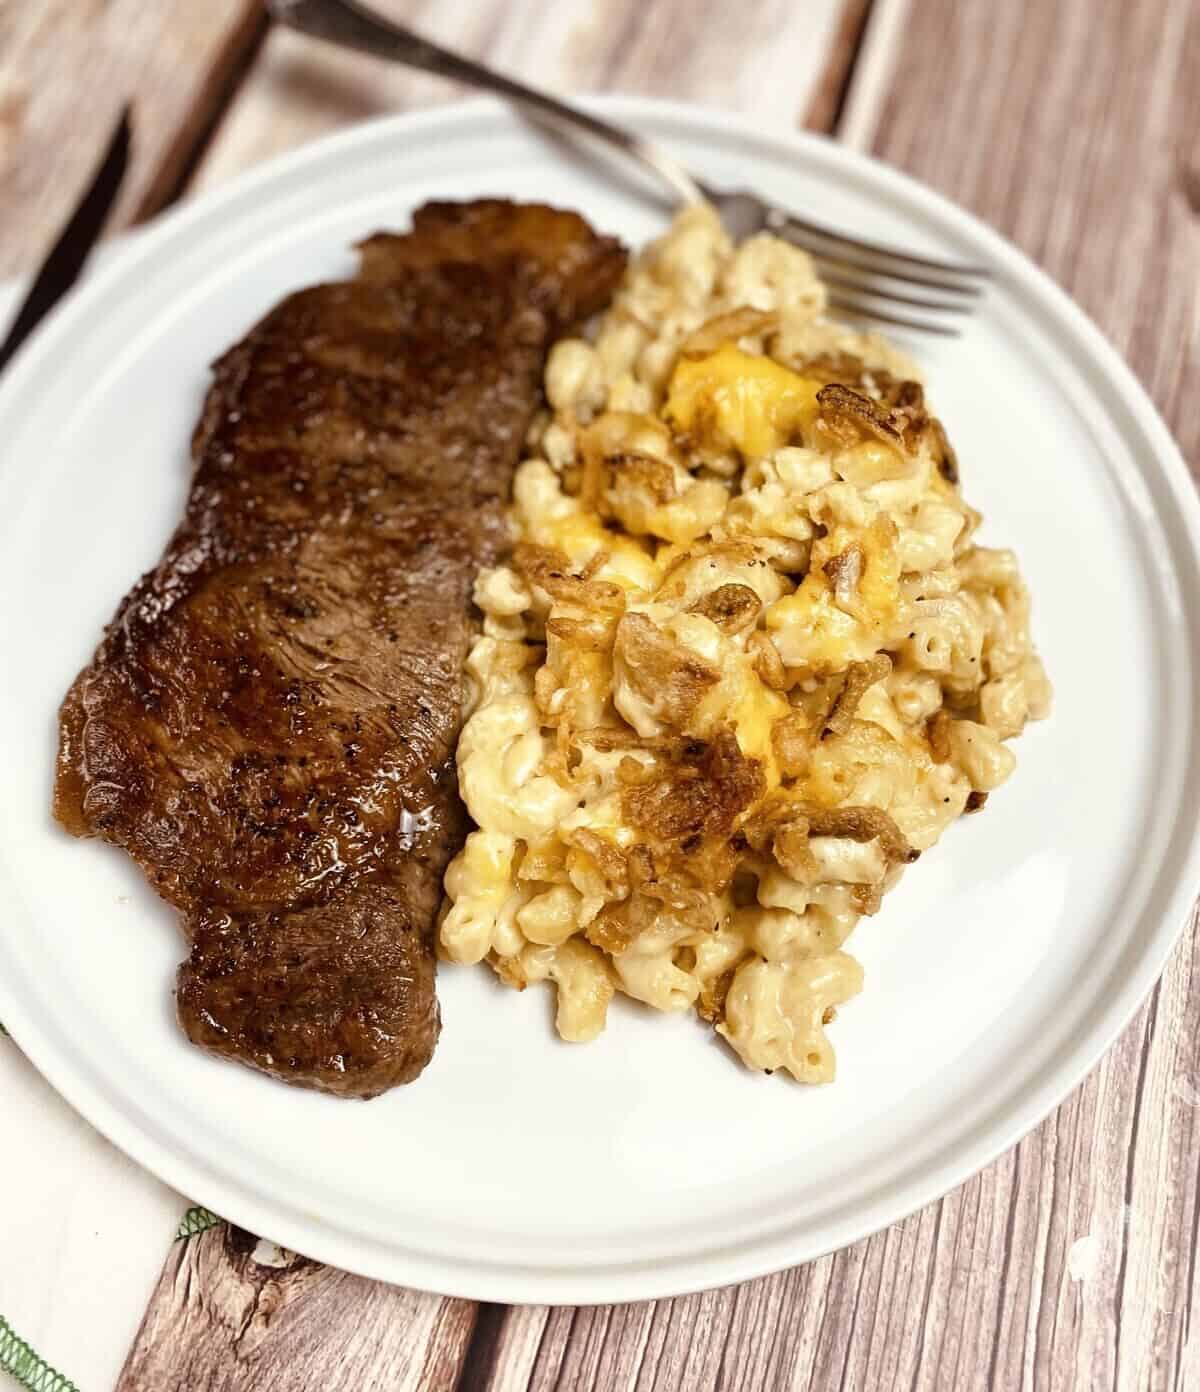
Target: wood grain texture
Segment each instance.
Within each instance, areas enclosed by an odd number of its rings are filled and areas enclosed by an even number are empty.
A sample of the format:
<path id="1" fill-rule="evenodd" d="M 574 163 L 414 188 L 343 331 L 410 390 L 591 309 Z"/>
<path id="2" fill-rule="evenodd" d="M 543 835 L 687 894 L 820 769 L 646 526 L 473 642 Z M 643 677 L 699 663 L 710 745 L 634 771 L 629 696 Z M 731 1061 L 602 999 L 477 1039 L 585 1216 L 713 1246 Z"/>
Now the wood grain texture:
<path id="1" fill-rule="evenodd" d="M 158 0 L 149 4 L 142 0 L 3 0 L 0 4 L 0 205 L 7 213 L 0 221 L 0 278 L 36 266 L 73 207 L 103 151 L 123 101 L 134 100 L 135 136 L 130 172 L 109 226 L 114 231 L 158 210 L 174 191 L 207 127 L 228 96 L 229 87 L 264 28 L 258 0 Z"/>
<path id="2" fill-rule="evenodd" d="M 570 94 L 610 90 L 646 93 L 719 105 L 790 125 L 797 123 L 823 77 L 827 53 L 836 33 L 843 0 L 759 0 L 748 7 L 663 0 L 648 5 L 635 0 L 560 0 L 552 5 L 481 0 L 441 0 L 435 5 L 413 0 L 378 0 L 377 9 L 432 38 L 532 84 Z M 251 164 L 354 120 L 459 99 L 465 88 L 324 45 L 276 28 L 197 174 L 197 189 L 219 183 Z"/>
<path id="3" fill-rule="evenodd" d="M 832 32 L 820 78 L 813 88 L 802 123 L 807 129 L 830 133 L 838 127 L 873 8 L 872 0 L 845 0 L 836 26 Z"/>
<path id="4" fill-rule="evenodd" d="M 890 83 L 878 104 L 872 144 L 876 153 L 943 190 L 1007 233 L 1077 299 L 1134 367 L 1172 428 L 1194 470 L 1200 462 L 1200 413 L 1194 407 L 1200 385 L 1200 7 L 1192 0 L 1072 0 L 1054 5 L 917 0 L 909 12 Z"/>
<path id="5" fill-rule="evenodd" d="M 367 1281 L 291 1254 L 224 1224 L 173 1247 L 117 1386 L 117 1392 L 369 1392 L 447 1392 L 456 1387 L 475 1320 L 475 1305 Z"/>

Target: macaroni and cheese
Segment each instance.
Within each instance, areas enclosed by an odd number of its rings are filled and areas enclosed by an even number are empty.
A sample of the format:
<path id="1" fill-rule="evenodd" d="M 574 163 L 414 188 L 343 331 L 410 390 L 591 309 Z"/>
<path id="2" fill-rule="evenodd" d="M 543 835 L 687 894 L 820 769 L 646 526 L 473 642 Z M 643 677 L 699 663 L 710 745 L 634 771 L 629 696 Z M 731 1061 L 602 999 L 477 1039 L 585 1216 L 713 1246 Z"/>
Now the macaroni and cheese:
<path id="1" fill-rule="evenodd" d="M 484 624 L 468 660 L 472 704 L 457 752 L 461 792 L 478 827 L 449 869 L 439 934 L 442 955 L 460 964 L 487 961 L 507 984 L 555 983 L 559 1035 L 579 1042 L 597 1036 L 616 991 L 663 1011 L 696 1011 L 750 1067 L 821 1083 L 834 1075 L 827 1025 L 862 985 L 862 968 L 843 948 L 855 925 L 958 815 L 979 808 L 1015 765 L 1006 741 L 1049 710 L 1050 688 L 1029 636 L 1029 599 L 1011 552 L 975 545 L 979 516 L 960 497 L 956 458 L 910 363 L 881 340 L 827 320 L 824 290 L 806 254 L 766 234 L 732 246 L 711 209 L 691 208 L 634 263 L 594 338 L 559 341 L 546 365 L 547 409 L 535 424 L 514 486 L 512 563 L 479 574 L 475 596 Z"/>

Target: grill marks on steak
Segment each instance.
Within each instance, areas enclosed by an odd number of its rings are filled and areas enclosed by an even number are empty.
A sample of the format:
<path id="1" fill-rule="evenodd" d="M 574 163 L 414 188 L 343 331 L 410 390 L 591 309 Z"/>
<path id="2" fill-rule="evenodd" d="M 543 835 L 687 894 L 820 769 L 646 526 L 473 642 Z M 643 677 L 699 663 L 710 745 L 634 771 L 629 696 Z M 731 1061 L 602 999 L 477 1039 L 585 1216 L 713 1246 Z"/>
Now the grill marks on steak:
<path id="1" fill-rule="evenodd" d="M 61 709 L 55 814 L 74 835 L 98 835 L 125 848 L 183 917 L 192 945 L 176 987 L 179 1021 L 193 1042 L 296 1084 L 365 1097 L 415 1077 L 431 1056 L 440 1025 L 434 988 L 433 926 L 445 867 L 466 831 L 453 777 L 471 588 L 478 565 L 495 562 L 507 544 L 502 514 L 551 337 L 607 300 L 623 268 L 623 252 L 572 213 L 492 201 L 420 209 L 411 235 L 370 238 L 358 279 L 292 294 L 220 360 L 193 442 L 195 471 L 185 516 L 159 564 L 132 589 Z"/>

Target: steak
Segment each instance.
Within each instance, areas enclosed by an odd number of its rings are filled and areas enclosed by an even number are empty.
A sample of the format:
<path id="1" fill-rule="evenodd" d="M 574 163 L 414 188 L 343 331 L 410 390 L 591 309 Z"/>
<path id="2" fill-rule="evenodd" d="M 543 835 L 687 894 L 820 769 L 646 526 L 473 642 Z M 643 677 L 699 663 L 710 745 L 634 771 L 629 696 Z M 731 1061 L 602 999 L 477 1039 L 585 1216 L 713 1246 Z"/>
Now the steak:
<path id="1" fill-rule="evenodd" d="M 177 977 L 178 1020 L 193 1043 L 298 1085 L 367 1098 L 415 1077 L 431 1057 L 439 1030 L 433 933 L 444 870 L 467 830 L 454 772 L 472 584 L 478 567 L 497 562 L 508 544 L 503 512 L 552 337 L 606 302 L 625 264 L 617 242 L 596 236 L 578 215 L 541 206 L 488 202 L 428 205 L 415 215 L 410 235 L 375 235 L 362 246 L 359 276 L 291 294 L 219 361 L 193 442 L 194 475 L 184 517 L 156 567 L 131 590 L 62 705 L 54 813 L 68 831 L 121 845 L 181 915 L 192 948 Z"/>

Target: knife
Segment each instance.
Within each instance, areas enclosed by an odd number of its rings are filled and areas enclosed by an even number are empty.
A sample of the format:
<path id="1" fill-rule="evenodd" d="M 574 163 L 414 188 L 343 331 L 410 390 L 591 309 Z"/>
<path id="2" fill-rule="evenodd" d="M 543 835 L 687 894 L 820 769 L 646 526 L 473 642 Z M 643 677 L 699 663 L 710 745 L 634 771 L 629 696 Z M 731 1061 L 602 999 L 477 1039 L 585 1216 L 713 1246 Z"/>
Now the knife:
<path id="1" fill-rule="evenodd" d="M 123 182 L 129 159 L 132 126 L 130 107 L 127 103 L 123 110 L 100 165 L 54 245 L 44 260 L 0 348 L 0 372 L 4 368 L 26 338 L 76 281 L 99 235 Z"/>

